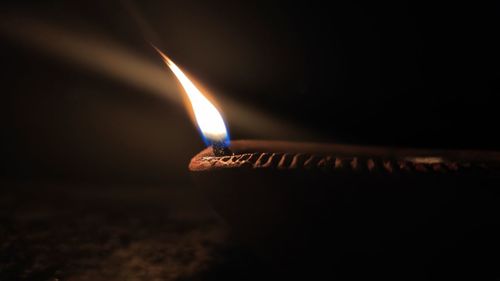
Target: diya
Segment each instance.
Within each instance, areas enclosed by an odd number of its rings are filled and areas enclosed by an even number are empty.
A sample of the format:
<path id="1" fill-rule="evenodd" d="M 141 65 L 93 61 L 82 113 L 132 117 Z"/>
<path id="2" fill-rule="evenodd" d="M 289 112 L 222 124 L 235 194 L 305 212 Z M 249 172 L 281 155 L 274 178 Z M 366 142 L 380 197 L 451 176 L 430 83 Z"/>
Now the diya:
<path id="1" fill-rule="evenodd" d="M 191 102 L 195 118 L 209 146 L 191 159 L 189 166 L 198 187 L 216 211 L 230 226 L 234 239 L 266 260 L 278 265 L 293 265 L 297 268 L 321 268 L 331 270 L 338 276 L 368 276 L 375 272 L 416 272 L 425 267 L 441 274 L 451 268 L 467 264 L 459 274 L 467 274 L 468 268 L 477 276 L 477 268 L 490 261 L 486 254 L 500 249 L 496 238 L 500 233 L 495 227 L 500 209 L 499 169 L 500 153 L 483 151 L 431 150 L 275 141 L 249 140 L 229 141 L 225 124 L 217 109 L 167 56 L 159 52 L 179 80 Z"/>

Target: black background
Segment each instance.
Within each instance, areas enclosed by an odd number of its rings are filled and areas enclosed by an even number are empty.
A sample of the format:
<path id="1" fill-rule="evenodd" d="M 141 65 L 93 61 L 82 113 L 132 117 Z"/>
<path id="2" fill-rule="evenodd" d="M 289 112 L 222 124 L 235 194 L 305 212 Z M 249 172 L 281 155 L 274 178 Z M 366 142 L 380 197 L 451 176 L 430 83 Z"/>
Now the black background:
<path id="1" fill-rule="evenodd" d="M 304 130 L 299 133 L 272 133 L 259 129 L 263 124 L 255 123 L 252 131 L 233 126 L 237 121 L 227 117 L 232 139 L 253 138 L 282 139 L 404 146 L 456 148 L 498 149 L 496 95 L 498 91 L 498 9 L 497 5 L 397 1 L 390 3 L 343 1 L 325 3 L 310 1 L 224 1 L 6 1 L 1 6 L 2 24 L 13 24 L 20 19 L 43 23 L 77 36 L 90 36 L 98 41 L 111 42 L 141 57 L 154 66 L 164 68 L 163 63 L 148 43 L 153 42 L 202 84 L 210 88 L 214 98 L 223 104 L 225 98 Z M 204 145 L 185 108 L 151 94 L 145 89 L 65 59 L 1 32 L 1 150 L 2 176 L 11 179 L 33 179 L 102 182 L 123 182 L 183 183 L 188 181 L 187 163 Z M 173 81 L 174 77 L 165 68 L 165 79 Z M 173 94 L 181 96 L 183 92 L 176 90 Z"/>
<path id="2" fill-rule="evenodd" d="M 177 101 L 185 95 L 150 43 L 158 46 L 214 98 L 225 116 L 233 139 L 269 139 L 457 149 L 500 149 L 496 95 L 499 91 L 498 4 L 409 1 L 380 2 L 376 1 L 199 1 L 70 0 L 2 1 L 0 11 L 0 280 L 21 280 L 237 280 L 274 279 L 275 264 L 268 264 L 246 249 L 232 248 L 228 228 L 197 193 L 187 167 L 190 159 L 205 147 L 187 108 Z M 305 183 L 288 179 L 277 183 L 261 178 L 222 178 L 225 184 L 214 185 L 236 193 L 229 213 L 245 224 L 271 220 L 271 226 L 281 226 L 270 211 L 265 218 L 239 219 L 263 210 L 268 198 L 259 196 L 280 190 L 279 203 L 296 184 L 308 199 L 321 197 L 323 204 L 290 210 L 284 217 L 302 228 L 337 227 L 336 220 L 318 223 L 316 207 L 332 210 L 346 226 L 332 232 L 355 242 L 351 244 L 319 231 L 331 244 L 363 246 L 380 234 L 383 242 L 391 239 L 387 260 L 366 248 L 365 255 L 352 250 L 352 268 L 335 265 L 349 276 L 394 274 L 421 280 L 496 274 L 497 259 L 488 256 L 498 252 L 497 211 L 497 182 L 475 177 L 466 182 L 450 173 L 450 183 L 416 174 L 405 188 L 387 189 L 386 183 L 398 177 L 369 177 L 362 185 L 332 184 L 320 176 Z M 309 276 L 330 270 L 331 256 L 318 239 L 320 256 L 304 255 L 312 267 L 297 266 L 288 275 L 303 271 Z M 205 190 L 215 186 L 206 181 L 197 186 Z M 341 195 L 320 196 L 321 189 Z M 247 194 L 243 192 L 250 183 L 257 182 Z M 377 274 L 362 265 L 373 264 Z M 295 231 L 278 237 L 293 238 Z M 408 223 L 412 236 L 404 235 Z M 347 175 L 346 180 L 364 177 Z"/>

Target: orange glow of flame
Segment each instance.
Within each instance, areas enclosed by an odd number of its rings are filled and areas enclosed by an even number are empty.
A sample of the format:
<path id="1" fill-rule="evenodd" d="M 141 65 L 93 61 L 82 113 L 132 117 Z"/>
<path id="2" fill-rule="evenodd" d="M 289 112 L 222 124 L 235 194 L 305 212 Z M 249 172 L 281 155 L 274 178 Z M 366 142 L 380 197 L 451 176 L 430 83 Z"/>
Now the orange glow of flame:
<path id="1" fill-rule="evenodd" d="M 167 56 L 157 48 L 153 46 L 162 57 L 167 65 L 171 70 L 179 81 L 186 93 L 192 107 L 197 124 L 205 139 L 209 143 L 215 143 L 213 142 L 223 143 L 227 145 L 229 140 L 227 130 L 223 118 L 217 109 L 188 78 L 176 64 Z"/>

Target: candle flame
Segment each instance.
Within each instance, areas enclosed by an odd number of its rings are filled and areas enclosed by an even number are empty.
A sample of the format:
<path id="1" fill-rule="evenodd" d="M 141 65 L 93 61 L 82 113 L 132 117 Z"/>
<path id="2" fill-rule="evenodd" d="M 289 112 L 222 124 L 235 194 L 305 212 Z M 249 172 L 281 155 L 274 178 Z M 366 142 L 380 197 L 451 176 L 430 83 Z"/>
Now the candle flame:
<path id="1" fill-rule="evenodd" d="M 223 118 L 217 109 L 201 92 L 173 61 L 157 48 L 153 46 L 162 57 L 165 62 L 174 74 L 184 89 L 191 104 L 194 113 L 195 119 L 207 145 L 216 143 L 225 145 L 225 146 L 229 145 L 228 133 Z"/>

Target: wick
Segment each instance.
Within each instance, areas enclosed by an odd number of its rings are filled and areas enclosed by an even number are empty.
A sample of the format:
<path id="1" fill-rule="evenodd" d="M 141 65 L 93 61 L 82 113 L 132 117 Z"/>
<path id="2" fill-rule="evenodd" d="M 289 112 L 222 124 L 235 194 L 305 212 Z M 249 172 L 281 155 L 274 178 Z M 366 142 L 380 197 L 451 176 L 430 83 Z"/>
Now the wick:
<path id="1" fill-rule="evenodd" d="M 228 156 L 233 155 L 233 152 L 222 142 L 214 142 L 212 145 L 212 147 L 214 155 L 219 157 L 222 156 Z"/>

